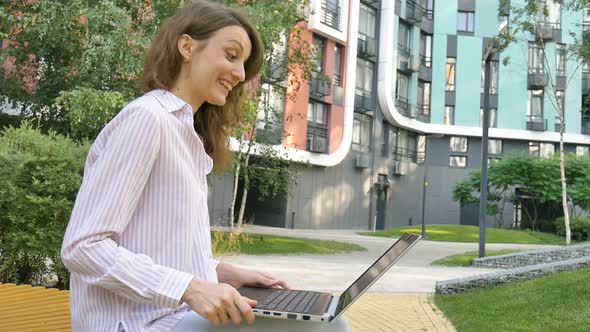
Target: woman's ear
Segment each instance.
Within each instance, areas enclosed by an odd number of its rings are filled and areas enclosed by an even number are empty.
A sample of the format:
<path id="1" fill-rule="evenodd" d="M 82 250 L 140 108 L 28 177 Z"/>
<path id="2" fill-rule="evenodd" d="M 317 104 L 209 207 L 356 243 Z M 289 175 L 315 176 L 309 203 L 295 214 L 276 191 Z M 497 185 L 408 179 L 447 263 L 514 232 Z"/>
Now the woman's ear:
<path id="1" fill-rule="evenodd" d="M 192 50 L 193 48 L 193 40 L 189 35 L 185 34 L 182 34 L 178 39 L 177 44 L 178 50 L 181 56 L 184 63 L 186 63 L 190 62 Z"/>

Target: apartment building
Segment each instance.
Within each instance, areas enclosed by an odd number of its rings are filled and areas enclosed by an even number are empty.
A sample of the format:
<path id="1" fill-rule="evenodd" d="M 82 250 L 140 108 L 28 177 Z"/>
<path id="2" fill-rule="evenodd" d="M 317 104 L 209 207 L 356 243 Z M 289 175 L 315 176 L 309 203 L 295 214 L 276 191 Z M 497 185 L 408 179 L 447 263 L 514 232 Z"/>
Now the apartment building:
<path id="1" fill-rule="evenodd" d="M 510 7 L 501 8 L 504 15 L 498 16 L 499 0 L 312 0 L 305 36 L 317 52 L 317 72 L 332 78 L 331 85 L 313 77 L 293 101 L 275 96 L 283 110 L 285 135 L 279 144 L 291 158 L 312 165 L 302 171 L 290 194 L 265 202 L 252 199 L 249 203 L 257 224 L 291 228 L 379 229 L 416 224 L 477 224 L 478 206 L 461 206 L 452 200 L 452 186 L 481 165 L 481 146 L 484 85 L 483 57 L 490 40 L 498 33 L 499 28 L 510 24 Z M 559 150 L 559 118 L 555 109 L 556 104 L 564 107 L 565 151 L 588 155 L 590 143 L 590 118 L 581 113 L 583 100 L 590 94 L 590 67 L 580 68 L 565 56 L 566 46 L 574 41 L 571 32 L 579 35 L 590 26 L 590 17 L 584 13 L 567 11 L 551 0 L 538 0 L 548 8 L 549 16 L 539 15 L 538 20 L 546 54 L 532 42 L 520 39 L 501 54 L 495 54 L 491 61 L 490 80 L 489 162 L 500 159 L 515 151 L 524 151 L 541 156 L 550 156 Z M 231 175 L 213 180 L 210 203 L 212 224 L 225 219 L 231 196 Z M 505 221 L 519 217 L 513 206 L 505 210 Z M 557 92 L 549 88 L 549 79 L 553 79 Z M 525 2 L 512 0 L 514 6 Z"/>

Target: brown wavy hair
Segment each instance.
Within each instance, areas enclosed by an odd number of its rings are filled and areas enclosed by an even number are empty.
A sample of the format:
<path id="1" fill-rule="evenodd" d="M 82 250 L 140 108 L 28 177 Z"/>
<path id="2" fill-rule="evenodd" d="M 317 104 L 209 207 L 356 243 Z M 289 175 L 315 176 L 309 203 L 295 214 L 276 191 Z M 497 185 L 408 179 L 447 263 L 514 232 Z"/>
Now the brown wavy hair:
<path id="1" fill-rule="evenodd" d="M 202 0 L 198 0 L 182 8 L 174 15 L 167 19 L 160 29 L 146 54 L 141 82 L 142 91 L 146 92 L 156 89 L 169 89 L 177 79 L 180 72 L 182 57 L 177 47 L 178 38 L 184 34 L 191 36 L 195 40 L 206 41 L 219 29 L 229 26 L 241 26 L 247 33 L 252 45 L 251 53 L 245 63 L 245 80 L 232 89 L 227 98 L 224 106 L 216 106 L 205 102 L 194 115 L 194 129 L 203 139 L 205 149 L 214 162 L 214 172 L 219 174 L 228 168 L 231 162 L 232 155 L 228 148 L 229 138 L 229 125 L 242 120 L 242 106 L 245 84 L 254 78 L 259 73 L 263 60 L 263 46 L 257 29 L 242 12 L 236 9 Z"/>

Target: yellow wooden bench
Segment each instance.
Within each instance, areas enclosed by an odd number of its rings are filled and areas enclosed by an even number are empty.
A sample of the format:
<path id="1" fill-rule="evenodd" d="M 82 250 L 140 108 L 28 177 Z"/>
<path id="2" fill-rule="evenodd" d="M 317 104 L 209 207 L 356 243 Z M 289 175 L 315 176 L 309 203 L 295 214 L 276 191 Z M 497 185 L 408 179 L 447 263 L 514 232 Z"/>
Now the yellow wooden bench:
<path id="1" fill-rule="evenodd" d="M 69 291 L 63 291 L 42 287 L 33 287 L 29 285 L 0 284 L 0 332 L 21 332 L 60 331 L 71 331 L 70 318 L 69 295 Z"/>

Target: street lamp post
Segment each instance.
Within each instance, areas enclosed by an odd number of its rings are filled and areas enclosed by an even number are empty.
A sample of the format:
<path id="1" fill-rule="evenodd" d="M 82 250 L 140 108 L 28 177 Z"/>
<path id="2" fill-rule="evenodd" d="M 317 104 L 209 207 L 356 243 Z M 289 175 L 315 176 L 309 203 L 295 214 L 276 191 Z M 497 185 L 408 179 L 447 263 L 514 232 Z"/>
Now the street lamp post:
<path id="1" fill-rule="evenodd" d="M 428 135 L 423 136 L 425 140 L 424 157 L 424 172 L 423 177 L 422 200 L 422 205 L 421 228 L 421 233 L 423 239 L 426 235 L 425 216 L 425 210 L 426 192 L 428 184 L 428 146 L 429 142 Z"/>
<path id="2" fill-rule="evenodd" d="M 485 76 L 484 85 L 484 98 L 482 126 L 481 162 L 480 196 L 479 213 L 479 257 L 485 257 L 485 243 L 486 229 L 487 207 L 488 179 L 488 156 L 489 134 L 489 103 L 490 71 L 490 61 L 497 52 L 498 44 L 497 40 L 491 40 L 484 55 Z"/>

